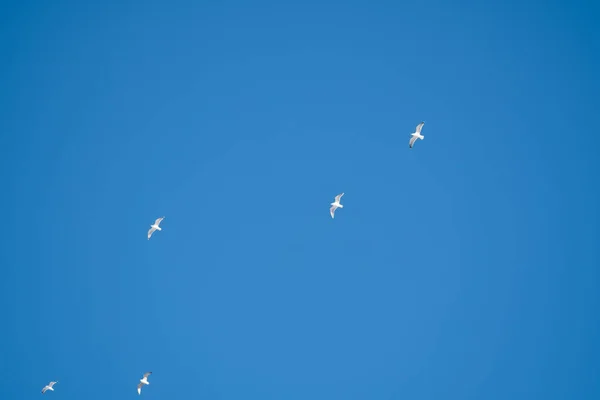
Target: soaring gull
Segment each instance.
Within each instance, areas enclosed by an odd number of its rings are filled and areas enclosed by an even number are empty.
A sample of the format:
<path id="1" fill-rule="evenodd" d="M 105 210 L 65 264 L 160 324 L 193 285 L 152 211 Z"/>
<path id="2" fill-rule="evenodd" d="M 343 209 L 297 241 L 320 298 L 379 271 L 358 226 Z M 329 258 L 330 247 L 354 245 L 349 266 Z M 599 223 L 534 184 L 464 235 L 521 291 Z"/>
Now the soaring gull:
<path id="1" fill-rule="evenodd" d="M 144 384 L 145 385 L 149 385 L 148 379 L 147 381 L 148 376 L 152 374 L 152 372 L 147 372 L 143 375 L 143 379 L 140 379 L 140 383 L 137 386 L 137 390 L 139 395 L 141 395 L 141 390 Z"/>
<path id="2" fill-rule="evenodd" d="M 412 136 L 409 142 L 409 148 L 412 148 L 417 139 L 421 139 L 422 140 L 424 139 L 424 135 L 421 135 L 421 131 L 424 124 L 424 122 L 422 122 L 416 127 L 416 131 L 410 136 Z"/>
<path id="3" fill-rule="evenodd" d="M 52 381 L 42 389 L 41 393 L 43 394 L 48 390 L 54 391 L 53 386 L 55 385 L 53 384 L 59 383 L 56 381 Z"/>
<path id="4" fill-rule="evenodd" d="M 343 192 L 335 197 L 335 201 L 332 203 L 330 203 L 331 207 L 330 210 L 330 214 L 333 220 L 335 211 L 338 208 L 343 208 L 343 205 L 340 204 L 341 197 L 345 194 Z"/>
<path id="5" fill-rule="evenodd" d="M 165 218 L 163 217 L 159 217 L 161 218 L 157 218 L 154 223 L 151 227 L 148 232 L 148 240 L 149 240 L 155 230 L 159 230 L 159 231 L 163 230 L 159 227 L 160 222 Z"/>

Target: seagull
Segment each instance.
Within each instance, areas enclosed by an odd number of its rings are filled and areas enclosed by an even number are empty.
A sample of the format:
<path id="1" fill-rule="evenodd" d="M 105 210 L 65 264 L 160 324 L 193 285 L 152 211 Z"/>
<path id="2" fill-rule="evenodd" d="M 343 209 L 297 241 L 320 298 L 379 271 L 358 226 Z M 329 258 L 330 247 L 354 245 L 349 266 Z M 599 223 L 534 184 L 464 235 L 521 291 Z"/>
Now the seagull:
<path id="1" fill-rule="evenodd" d="M 59 383 L 56 381 L 52 381 L 42 389 L 41 393 L 43 394 L 48 390 L 54 391 L 53 386 L 54 384 Z"/>
<path id="2" fill-rule="evenodd" d="M 343 192 L 335 197 L 335 201 L 332 203 L 330 203 L 331 207 L 330 210 L 330 214 L 333 220 L 335 211 L 338 208 L 343 208 L 343 205 L 340 204 L 341 197 L 345 194 Z"/>
<path id="3" fill-rule="evenodd" d="M 143 375 L 143 379 L 140 379 L 140 383 L 137 386 L 137 390 L 139 395 L 141 395 L 141 390 L 144 384 L 145 385 L 149 385 L 148 379 L 147 381 L 148 376 L 152 374 L 152 372 L 147 372 Z"/>
<path id="4" fill-rule="evenodd" d="M 424 124 L 424 122 L 422 122 L 416 127 L 416 131 L 410 136 L 412 136 L 409 142 L 409 148 L 412 148 L 417 139 L 421 139 L 422 140 L 424 139 L 424 135 L 421 135 L 421 131 Z"/>
<path id="5" fill-rule="evenodd" d="M 151 227 L 148 232 L 148 240 L 149 240 L 155 230 L 159 230 L 159 231 L 163 230 L 159 227 L 160 222 L 165 218 L 163 217 L 159 217 L 161 218 L 157 218 L 154 223 Z"/>

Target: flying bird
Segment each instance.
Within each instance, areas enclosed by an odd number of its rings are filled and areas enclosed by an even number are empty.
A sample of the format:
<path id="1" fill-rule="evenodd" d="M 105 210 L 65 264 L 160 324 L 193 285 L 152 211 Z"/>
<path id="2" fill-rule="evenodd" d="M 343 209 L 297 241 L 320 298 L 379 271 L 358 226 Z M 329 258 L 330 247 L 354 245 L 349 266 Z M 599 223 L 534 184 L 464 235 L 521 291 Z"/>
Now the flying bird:
<path id="1" fill-rule="evenodd" d="M 42 389 L 41 393 L 43 394 L 48 390 L 54 391 L 53 386 L 55 385 L 53 384 L 59 383 L 56 381 L 52 381 Z"/>
<path id="2" fill-rule="evenodd" d="M 145 385 L 149 385 L 148 379 L 147 381 L 148 376 L 152 374 L 152 372 L 146 372 L 143 376 L 143 377 L 144 378 L 140 379 L 140 383 L 137 386 L 137 390 L 139 395 L 141 395 L 141 390 L 144 384 Z"/>
<path id="3" fill-rule="evenodd" d="M 332 203 L 330 203 L 331 207 L 330 210 L 330 214 L 333 220 L 335 211 L 338 208 L 343 208 L 343 205 L 340 204 L 341 197 L 345 194 L 343 192 L 335 197 L 335 201 Z"/>
<path id="4" fill-rule="evenodd" d="M 151 225 L 151 227 L 148 232 L 148 241 L 152 235 L 154 231 L 159 230 L 159 231 L 163 230 L 159 227 L 159 225 L 164 218 L 165 217 L 161 217 L 156 219 L 153 225 Z"/>
<path id="5" fill-rule="evenodd" d="M 412 136 L 409 142 L 409 148 L 412 148 L 417 139 L 421 139 L 422 140 L 424 139 L 424 135 L 421 135 L 421 131 L 424 124 L 424 122 L 422 122 L 416 127 L 416 131 L 410 136 Z"/>

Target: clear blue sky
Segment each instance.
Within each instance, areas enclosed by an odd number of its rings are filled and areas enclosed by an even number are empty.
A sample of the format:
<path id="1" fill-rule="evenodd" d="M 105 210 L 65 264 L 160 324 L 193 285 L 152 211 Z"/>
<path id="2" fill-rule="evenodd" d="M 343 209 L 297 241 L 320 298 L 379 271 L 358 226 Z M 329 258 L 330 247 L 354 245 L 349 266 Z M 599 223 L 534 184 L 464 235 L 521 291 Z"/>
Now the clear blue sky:
<path id="1" fill-rule="evenodd" d="M 0 18 L 0 172 L 2 176 L 0 390 L 2 400 L 39 399 L 41 388 L 52 379 L 60 382 L 46 400 L 135 400 L 137 382 L 145 371 L 154 371 L 142 399 L 270 400 L 497 399 L 599 399 L 600 393 L 599 203 L 600 6 L 590 1 L 500 2 L 428 1 L 199 1 L 71 2 L 28 1 L 3 3 Z M 408 148 L 410 134 L 423 119 L 425 139 Z M 329 204 L 337 193 L 346 192 L 334 221 L 329 216 Z M 164 215 L 163 230 L 147 240 L 149 224 Z M 99 391 L 89 390 L 94 379 L 103 382 Z"/>

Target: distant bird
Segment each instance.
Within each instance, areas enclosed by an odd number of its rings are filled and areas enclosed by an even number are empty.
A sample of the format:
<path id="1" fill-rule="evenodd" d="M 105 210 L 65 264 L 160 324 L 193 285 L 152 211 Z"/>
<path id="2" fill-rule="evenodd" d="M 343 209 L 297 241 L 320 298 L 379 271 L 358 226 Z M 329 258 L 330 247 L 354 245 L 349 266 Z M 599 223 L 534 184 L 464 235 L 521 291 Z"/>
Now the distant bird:
<path id="1" fill-rule="evenodd" d="M 151 227 L 148 232 L 148 240 L 149 240 L 155 230 L 159 230 L 159 231 L 163 230 L 159 227 L 160 222 L 166 217 L 161 217 L 157 219 L 156 219 L 153 225 L 151 225 Z"/>
<path id="2" fill-rule="evenodd" d="M 330 210 L 330 214 L 332 218 L 334 218 L 334 214 L 336 209 L 339 208 L 343 208 L 343 205 L 340 204 L 341 197 L 345 194 L 343 192 L 335 197 L 335 201 L 332 203 L 330 203 L 331 207 Z"/>
<path id="3" fill-rule="evenodd" d="M 140 379 L 140 383 L 137 386 L 137 390 L 139 395 L 141 395 L 141 390 L 144 384 L 145 385 L 149 385 L 148 379 L 147 381 L 148 376 L 152 374 L 152 372 L 147 372 L 143 375 L 143 379 Z"/>
<path id="4" fill-rule="evenodd" d="M 42 389 L 41 393 L 43 394 L 48 390 L 54 391 L 53 386 L 55 385 L 53 384 L 59 383 L 56 381 L 52 381 Z"/>
<path id="5" fill-rule="evenodd" d="M 424 139 L 424 135 L 421 135 L 421 131 L 424 124 L 424 122 L 421 122 L 416 128 L 416 130 L 413 134 L 412 132 L 412 136 L 409 142 L 409 147 L 412 148 L 417 139 L 421 139 L 422 140 Z"/>

